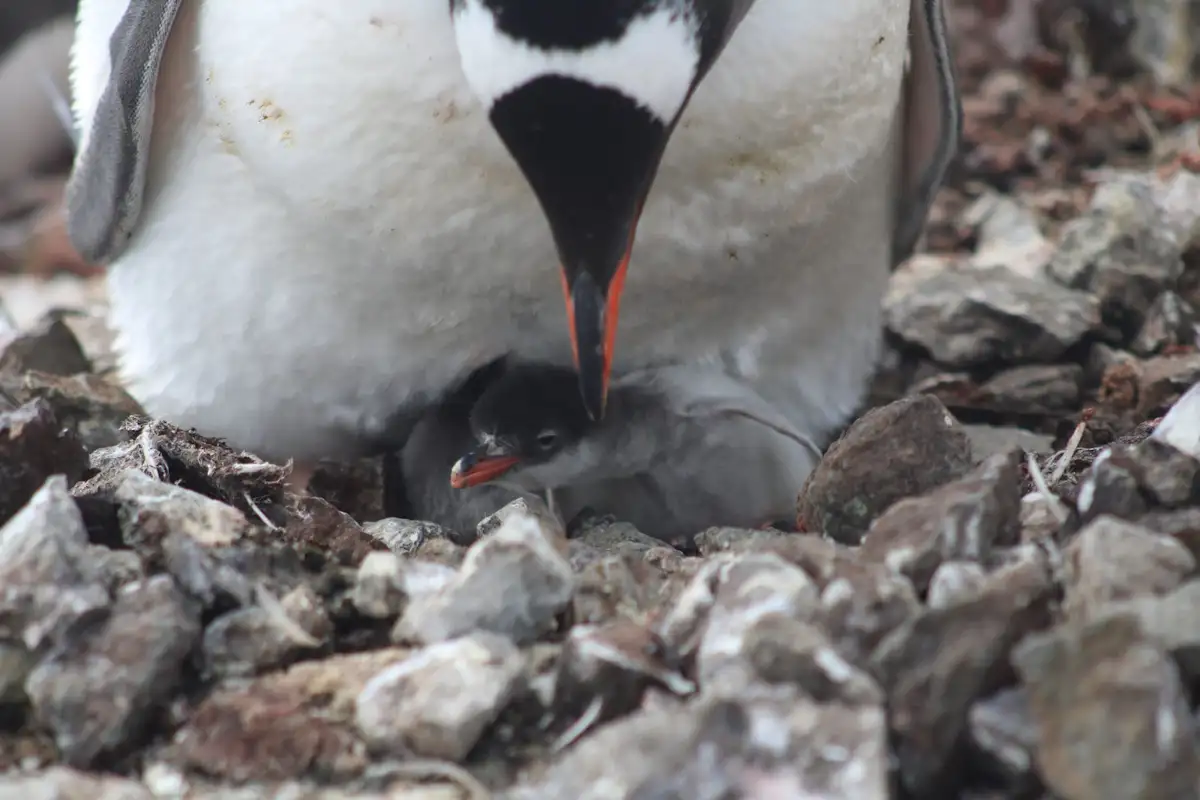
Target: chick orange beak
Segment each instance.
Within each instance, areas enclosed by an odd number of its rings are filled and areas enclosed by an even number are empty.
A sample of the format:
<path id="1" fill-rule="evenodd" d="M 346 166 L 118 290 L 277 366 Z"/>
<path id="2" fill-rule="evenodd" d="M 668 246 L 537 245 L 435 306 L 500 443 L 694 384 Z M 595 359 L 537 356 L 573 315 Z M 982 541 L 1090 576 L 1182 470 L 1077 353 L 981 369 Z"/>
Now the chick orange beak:
<path id="1" fill-rule="evenodd" d="M 519 463 L 520 459 L 513 456 L 477 456 L 473 453 L 465 456 L 455 463 L 451 470 L 450 482 L 453 489 L 461 489 L 475 486 L 489 482 L 503 475 L 512 469 Z"/>

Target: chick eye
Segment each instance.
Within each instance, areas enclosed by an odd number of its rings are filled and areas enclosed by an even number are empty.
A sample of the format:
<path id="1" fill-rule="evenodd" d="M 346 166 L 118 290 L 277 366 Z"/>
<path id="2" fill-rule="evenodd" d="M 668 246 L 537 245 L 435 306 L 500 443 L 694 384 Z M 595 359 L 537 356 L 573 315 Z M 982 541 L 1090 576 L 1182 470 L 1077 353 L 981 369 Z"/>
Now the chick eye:
<path id="1" fill-rule="evenodd" d="M 557 443 L 558 435 L 556 431 L 548 429 L 539 433 L 536 440 L 538 445 L 541 449 L 550 449 Z"/>

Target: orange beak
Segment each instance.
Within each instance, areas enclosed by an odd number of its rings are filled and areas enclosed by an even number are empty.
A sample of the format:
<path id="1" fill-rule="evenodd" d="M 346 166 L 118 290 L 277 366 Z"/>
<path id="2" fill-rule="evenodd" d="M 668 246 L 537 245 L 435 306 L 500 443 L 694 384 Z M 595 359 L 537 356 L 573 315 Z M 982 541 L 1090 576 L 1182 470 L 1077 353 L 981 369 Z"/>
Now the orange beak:
<path id="1" fill-rule="evenodd" d="M 620 303 L 633 245 L 639 214 L 635 216 L 624 253 L 603 290 L 589 272 L 580 272 L 570 284 L 565 268 L 561 274 L 574 362 L 580 381 L 581 396 L 591 420 L 600 420 L 604 414 L 614 355 L 619 316 Z"/>
<path id="2" fill-rule="evenodd" d="M 451 471 L 450 482 L 453 489 L 461 489 L 471 487 L 489 482 L 501 476 L 509 471 L 519 463 L 520 459 L 512 456 L 490 456 L 480 457 L 470 454 L 454 464 Z"/>

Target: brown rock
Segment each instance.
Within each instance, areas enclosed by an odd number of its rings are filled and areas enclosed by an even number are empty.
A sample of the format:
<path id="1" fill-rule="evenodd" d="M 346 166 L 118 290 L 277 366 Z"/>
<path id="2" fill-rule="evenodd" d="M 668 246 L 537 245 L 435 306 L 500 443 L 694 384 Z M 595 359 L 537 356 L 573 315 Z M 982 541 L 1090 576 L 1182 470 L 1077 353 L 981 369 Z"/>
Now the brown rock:
<path id="1" fill-rule="evenodd" d="M 302 584 L 281 599 L 275 599 L 263 590 L 257 590 L 259 604 L 225 614 L 210 623 L 204 634 L 202 650 L 204 665 L 207 672 L 218 677 L 247 677 L 288 665 L 302 656 L 324 646 L 333 634 L 333 626 L 320 600 L 309 586 Z"/>
<path id="2" fill-rule="evenodd" d="M 327 780 L 357 776 L 368 764 L 366 749 L 353 730 L 356 698 L 370 679 L 390 665 L 404 659 L 410 651 L 402 649 L 387 649 L 296 664 L 287 670 L 262 676 L 241 688 L 220 688 L 202 702 L 188 722 L 176 735 L 164 758 L 172 765 L 233 782 L 278 781 L 317 775 Z"/>
<path id="3" fill-rule="evenodd" d="M 991 457 L 965 478 L 943 486 L 924 496 L 901 500 L 875 520 L 863 541 L 860 555 L 866 561 L 885 565 L 909 578 L 919 593 L 924 594 L 934 573 L 943 562 L 957 560 L 985 562 L 994 547 L 1014 544 L 1018 538 L 1021 496 L 1020 452 L 1011 452 Z"/>
<path id="4" fill-rule="evenodd" d="M 600 624 L 624 618 L 644 625 L 666 605 L 667 596 L 676 586 L 672 573 L 645 558 L 647 550 L 638 555 L 629 553 L 601 558 L 588 564 L 578 573 L 578 585 L 573 602 L 573 619 L 576 624 Z"/>
<path id="5" fill-rule="evenodd" d="M 20 509 L 51 475 L 62 474 L 72 483 L 87 470 L 87 457 L 78 438 L 68 431 L 64 431 L 62 424 L 45 400 L 36 400 L 11 411 L 0 412 L 0 521 L 7 520 Z"/>
<path id="6" fill-rule="evenodd" d="M 1010 414 L 1026 414 L 1033 415 L 1061 413 L 1077 409 L 1080 401 L 1083 368 L 1075 364 L 1035 364 L 1013 367 L 999 373 L 980 386 L 970 399 L 970 407 Z"/>
<path id="7" fill-rule="evenodd" d="M 28 371 L 19 374 L 0 372 L 0 391 L 20 403 L 27 403 L 39 398 L 48 403 L 60 423 L 75 434 L 88 452 L 118 444 L 127 437 L 122 425 L 130 415 L 143 413 L 140 406 L 124 391 L 105 379 L 88 373 L 65 376 L 36 371 Z"/>
<path id="8" fill-rule="evenodd" d="M 153 714 L 169 699 L 180 681 L 182 665 L 200 634 L 199 610 L 164 576 L 158 576 L 135 585 L 118 596 L 110 614 L 74 634 L 71 641 L 42 662 L 31 673 L 26 688 L 38 719 L 52 730 L 66 764 L 80 767 L 92 765 L 102 756 L 127 747 L 146 733 L 146 727 Z"/>
<path id="9" fill-rule="evenodd" d="M 1165 413 L 1172 404 L 1185 392 L 1200 380 L 1200 353 L 1178 355 L 1162 356 L 1149 359 L 1142 363 L 1139 375 L 1137 412 L 1144 418 Z"/>
<path id="10" fill-rule="evenodd" d="M 1196 338 L 1195 326 L 1200 320 L 1200 316 L 1190 304 L 1174 292 L 1169 290 L 1161 293 L 1148 310 L 1143 324 L 1130 346 L 1132 352 L 1143 357 L 1149 357 L 1160 353 L 1167 348 L 1192 344 Z"/>
<path id="11" fill-rule="evenodd" d="M 870 412 L 854 423 L 829 449 L 800 492 L 798 515 L 802 529 L 823 533 L 845 543 L 857 544 L 873 519 L 898 500 L 925 492 L 965 475 L 973 465 L 968 437 L 940 401 L 928 396 L 909 397 Z"/>
<path id="12" fill-rule="evenodd" d="M 0 372 L 19 373 L 34 370 L 53 375 L 67 376 L 92 371 L 92 366 L 75 335 L 59 315 L 53 313 L 41 319 L 31 328 L 24 331 L 5 346 L 0 356 Z"/>
<path id="13" fill-rule="evenodd" d="M 1137 596 L 1162 594 L 1176 587 L 1195 570 L 1196 562 L 1189 551 L 1175 539 L 1155 533 L 1138 525 L 1109 516 L 1102 516 L 1087 525 L 1065 549 L 1066 612 L 1071 616 L 1087 617 L 1108 602 Z"/>
<path id="14" fill-rule="evenodd" d="M 355 520 L 326 501 L 312 496 L 290 498 L 287 507 L 287 524 L 278 535 L 282 540 L 301 547 L 307 547 L 326 552 L 339 563 L 346 566 L 358 566 L 371 552 L 385 550 L 385 545 L 365 532 Z"/>
<path id="15" fill-rule="evenodd" d="M 1028 689 L 1031 708 L 1038 727 L 1037 759 L 1044 782 L 1059 796 L 1092 800 L 1194 797 L 1200 777 L 1194 723 L 1175 663 L 1146 637 L 1135 615 L 1107 618 L 1079 626 L 1067 626 L 1028 639 L 1014 652 L 1013 660 Z"/>
<path id="16" fill-rule="evenodd" d="M 820 600 L 820 608 L 816 620 L 830 636 L 839 652 L 852 662 L 862 667 L 867 666 L 870 654 L 884 638 L 917 615 L 921 607 L 911 582 L 883 566 L 844 560 L 823 587 Z"/>
<path id="17" fill-rule="evenodd" d="M 832 704 L 881 706 L 885 699 L 881 689 L 872 677 L 844 659 L 820 628 L 784 614 L 769 613 L 756 620 L 747 633 L 744 644 L 744 653 L 757 678 L 771 684 L 793 684 L 818 703 Z"/>

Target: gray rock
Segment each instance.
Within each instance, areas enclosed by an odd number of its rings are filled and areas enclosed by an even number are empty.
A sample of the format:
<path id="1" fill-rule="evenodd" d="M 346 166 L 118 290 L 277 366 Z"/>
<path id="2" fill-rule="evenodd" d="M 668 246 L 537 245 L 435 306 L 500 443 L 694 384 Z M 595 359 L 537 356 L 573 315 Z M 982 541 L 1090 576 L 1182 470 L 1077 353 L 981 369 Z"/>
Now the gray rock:
<path id="1" fill-rule="evenodd" d="M 642 533 L 631 524 L 614 520 L 606 517 L 598 517 L 585 520 L 578 530 L 573 532 L 572 543 L 578 543 L 595 549 L 605 554 L 617 554 L 628 553 L 639 555 L 651 549 L 663 547 L 663 541 Z"/>
<path id="2" fill-rule="evenodd" d="M 566 735 L 572 740 L 589 728 L 635 710 L 640 705 L 647 688 L 657 687 L 679 695 L 689 695 L 695 691 L 695 685 L 682 674 L 678 656 L 651 630 L 628 620 L 621 620 L 604 626 L 580 625 L 573 627 L 562 647 L 554 685 L 552 705 L 562 724 L 573 723 Z"/>
<path id="3" fill-rule="evenodd" d="M 889 635 L 872 654 L 872 668 L 888 695 L 889 719 L 901 782 L 914 797 L 941 797 L 955 770 L 954 755 L 967 726 L 969 710 L 976 701 L 995 689 L 1003 676 L 1011 647 L 1024 636 L 1048 623 L 1054 587 L 1047 563 L 1031 558 L 995 572 L 978 595 L 952 606 L 928 609 Z"/>
<path id="4" fill-rule="evenodd" d="M 1195 459 L 1200 460 L 1200 381 L 1182 395 L 1158 424 L 1151 438 L 1169 445 Z"/>
<path id="5" fill-rule="evenodd" d="M 139 469 L 125 469 L 119 475 L 113 496 L 117 504 L 123 542 L 139 552 L 154 558 L 161 550 L 161 541 L 172 533 L 187 535 L 204 547 L 228 546 L 236 542 L 249 530 L 249 523 L 242 511 L 193 491 L 152 478 Z"/>
<path id="6" fill-rule="evenodd" d="M 440 591 L 412 598 L 392 633 L 395 641 L 439 642 L 475 631 L 489 631 L 508 636 L 519 643 L 530 642 L 550 629 L 556 616 L 569 606 L 575 586 L 575 577 L 564 555 L 566 540 L 560 525 L 545 507 L 534 508 L 524 500 L 518 500 L 501 510 L 502 520 L 498 528 L 472 545 L 454 581 Z"/>
<path id="7" fill-rule="evenodd" d="M 977 459 L 981 460 L 993 455 L 1009 452 L 1014 449 L 1035 453 L 1050 452 L 1053 448 L 1053 437 L 1045 434 L 1041 434 L 1018 427 L 971 424 L 963 426 L 970 440 L 973 453 Z"/>
<path id="8" fill-rule="evenodd" d="M 854 563 L 841 564 L 822 590 L 819 611 L 816 620 L 830 636 L 839 652 L 861 668 L 868 665 L 870 655 L 884 638 L 914 618 L 922 607 L 910 582 L 883 566 Z"/>
<path id="9" fill-rule="evenodd" d="M 1163 291 L 1146 312 L 1145 321 L 1130 345 L 1130 350 L 1137 355 L 1147 357 L 1159 354 L 1169 347 L 1192 344 L 1196 336 L 1196 325 L 1200 320 L 1200 316 L 1190 304 L 1173 291 Z"/>
<path id="10" fill-rule="evenodd" d="M 1105 323 L 1132 338 L 1141 328 L 1152 305 L 1162 291 L 1173 287 L 1183 271 L 1182 244 L 1174 230 L 1164 223 L 1164 214 L 1150 182 L 1137 178 L 1115 180 L 1101 185 L 1094 194 L 1088 210 L 1064 227 L 1059 248 L 1048 267 L 1049 275 L 1064 286 L 1090 293 L 1099 301 Z"/>
<path id="11" fill-rule="evenodd" d="M 987 573 L 980 563 L 973 561 L 945 561 L 937 569 L 930 580 L 927 595 L 927 605 L 934 609 L 954 606 L 979 594 L 987 582 Z"/>
<path id="12" fill-rule="evenodd" d="M 400 558 L 389 552 L 376 552 L 368 555 L 358 568 L 351 599 L 357 611 L 365 616 L 380 619 L 394 618 L 402 612 L 410 597 L 432 594 L 443 590 L 453 582 L 457 574 L 454 569 L 441 564 L 413 559 Z"/>
<path id="13" fill-rule="evenodd" d="M 1147 638 L 1174 656 L 1186 683 L 1191 684 L 1200 678 L 1200 616 L 1195 612 L 1200 605 L 1200 580 L 1190 580 L 1173 590 L 1160 596 L 1141 596 L 1127 601 L 1108 604 L 1097 613 L 1097 619 L 1133 614 L 1138 617 L 1142 630 Z"/>
<path id="14" fill-rule="evenodd" d="M 757 619 L 746 633 L 742 646 L 744 657 L 758 680 L 773 684 L 793 684 L 816 702 L 830 704 L 881 706 L 885 700 L 882 690 L 873 677 L 846 660 L 819 627 L 796 619 L 786 614 L 770 613 Z"/>
<path id="15" fill-rule="evenodd" d="M 509 800 L 595 800 L 616 797 L 644 800 L 655 798 L 782 797 L 819 797 L 834 800 L 882 800 L 888 797 L 886 728 L 882 709 L 872 707 L 851 708 L 816 704 L 787 689 L 738 700 L 703 699 L 683 707 L 646 710 L 606 726 L 568 750 L 540 776 L 508 793 Z"/>
<path id="16" fill-rule="evenodd" d="M 257 593 L 259 604 L 227 613 L 210 623 L 204 633 L 202 651 L 204 667 L 208 673 L 220 678 L 253 676 L 291 663 L 303 655 L 319 649 L 327 643 L 333 632 L 333 626 L 320 600 L 308 585 L 303 584 L 278 601 L 260 589 Z"/>
<path id="17" fill-rule="evenodd" d="M 1008 791 L 1013 795 L 1026 796 L 1037 786 L 1035 755 L 1038 740 L 1036 727 L 1029 705 L 1028 693 L 1022 688 L 1007 689 L 974 704 L 969 713 L 969 728 L 970 740 L 976 751 L 986 757 L 992 772 L 1003 776 Z"/>
<path id="18" fill-rule="evenodd" d="M 1138 596 L 1164 594 L 1177 586 L 1196 569 L 1196 561 L 1188 550 L 1173 538 L 1161 535 L 1135 524 L 1109 516 L 1102 516 L 1087 525 L 1064 550 L 1066 590 L 1064 608 L 1070 616 L 1086 617 L 1109 602 Z"/>
<path id="19" fill-rule="evenodd" d="M 15 701 L 23 695 L 25 680 L 37 657 L 55 645 L 83 619 L 102 613 L 110 604 L 106 574 L 93 558 L 82 518 L 61 476 L 48 479 L 23 508 L 0 529 L 0 695 Z"/>
<path id="20" fill-rule="evenodd" d="M 885 565 L 910 579 L 919 593 L 924 594 L 935 571 L 946 561 L 964 560 L 982 562 L 989 557 L 993 547 L 1015 544 L 1018 538 L 1021 496 L 1020 452 L 1011 452 L 989 458 L 968 476 L 922 496 L 901 500 L 874 522 L 863 541 L 860 556 L 867 561 Z"/>
<path id="21" fill-rule="evenodd" d="M 859 419 L 832 445 L 801 489 L 797 514 L 804 529 L 825 534 L 843 543 L 857 544 L 873 520 L 896 501 L 922 493 L 967 474 L 973 463 L 968 435 L 940 401 L 930 396 L 908 397 L 871 411 Z"/>
<path id="22" fill-rule="evenodd" d="M 1193 40 L 1196 33 L 1195 6 L 1188 0 L 1133 0 L 1128 4 L 1135 20 L 1129 46 L 1131 53 L 1143 67 L 1151 71 L 1158 81 L 1165 84 L 1180 85 L 1187 83 L 1191 78 L 1197 46 Z"/>
<path id="23" fill-rule="evenodd" d="M 199 609 L 163 575 L 129 586 L 118 596 L 110 614 L 75 632 L 71 640 L 33 670 L 25 686 L 38 719 L 52 731 L 65 764 L 83 768 L 129 745 L 145 734 L 149 718 L 171 697 L 180 679 L 182 666 L 200 635 Z"/>
<path id="24" fill-rule="evenodd" d="M 1080 482 L 1076 496 L 1076 506 L 1081 524 L 1086 524 L 1102 516 L 1112 516 L 1124 519 L 1135 519 L 1147 510 L 1147 504 L 1139 486 L 1135 471 L 1136 467 L 1126 459 L 1120 457 L 1114 458 L 1114 450 L 1119 456 L 1125 452 L 1123 448 L 1109 448 L 1100 452 L 1094 460 L 1091 467 Z"/>
<path id="25" fill-rule="evenodd" d="M 644 625 L 669 604 L 690 577 L 690 572 L 676 550 L 661 548 L 638 551 L 636 547 L 620 555 L 610 555 L 591 561 L 578 572 L 578 586 L 574 596 L 572 618 L 576 624 L 603 624 L 623 618 Z"/>
<path id="26" fill-rule="evenodd" d="M 973 270 L 942 270 L 918 281 L 905 292 L 891 294 L 884 307 L 887 326 L 900 337 L 929 351 L 935 360 L 950 367 L 968 367 L 998 362 L 1054 361 L 1100 324 L 1100 313 L 1094 298 L 1085 293 L 1020 275 L 1001 267 Z"/>
<path id="27" fill-rule="evenodd" d="M 1175 663 L 1145 636 L 1134 614 L 1110 617 L 1079 626 L 1065 626 L 1025 640 L 1012 656 L 1025 684 L 1038 731 L 1037 761 L 1043 781 L 1060 797 L 1093 799 L 1194 797 L 1200 773 L 1195 737 L 1197 733 Z"/>
<path id="28" fill-rule="evenodd" d="M 365 523 L 362 527 L 365 533 L 383 544 L 393 553 L 400 556 L 409 556 L 415 554 L 423 543 L 429 539 L 438 538 L 453 540 L 456 536 L 454 532 L 433 523 L 394 518 L 386 518 L 377 521 Z"/>
<path id="29" fill-rule="evenodd" d="M 147 787 L 138 782 L 117 776 L 82 772 L 65 767 L 58 766 L 28 774 L 0 776 L 0 800 L 153 800 L 154 796 Z"/>
<path id="30" fill-rule="evenodd" d="M 139 405 L 121 388 L 97 375 L 86 373 L 66 376 L 37 371 L 14 373 L 0 371 L 0 394 L 11 398 L 18 403 L 28 403 L 39 399 L 48 404 L 61 426 L 77 438 L 87 452 L 115 445 L 124 440 L 123 424 L 130 415 L 143 413 Z"/>
<path id="31" fill-rule="evenodd" d="M 434 644 L 385 669 L 370 680 L 357 698 L 355 720 L 357 728 L 373 749 L 398 755 L 410 752 L 426 757 L 461 761 L 479 740 L 485 730 L 500 714 L 520 685 L 523 662 L 517 649 L 507 638 L 487 633 L 477 633 L 450 641 Z"/>

